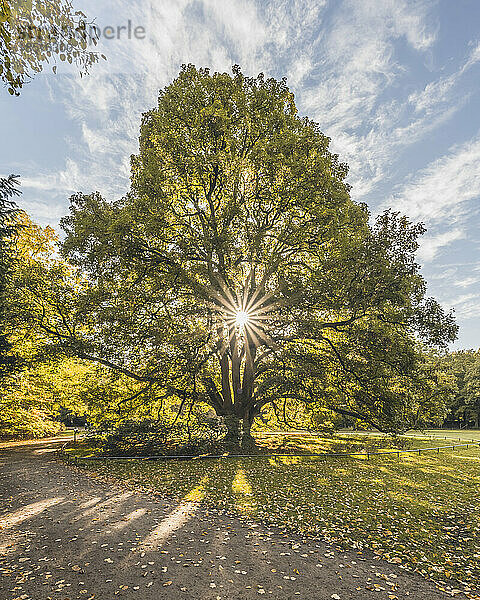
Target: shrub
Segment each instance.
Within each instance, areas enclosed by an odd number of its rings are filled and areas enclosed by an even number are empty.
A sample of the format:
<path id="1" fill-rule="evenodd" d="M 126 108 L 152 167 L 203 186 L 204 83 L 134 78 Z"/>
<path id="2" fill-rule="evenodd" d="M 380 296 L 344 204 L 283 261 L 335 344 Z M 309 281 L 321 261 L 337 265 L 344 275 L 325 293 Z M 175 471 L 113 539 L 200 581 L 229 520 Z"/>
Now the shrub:
<path id="1" fill-rule="evenodd" d="M 64 427 L 61 423 L 53 420 L 44 411 L 33 409 L 28 410 L 16 407 L 15 410 L 4 410 L 0 418 L 0 439 L 4 439 L 8 440 L 15 439 L 29 439 L 46 437 L 55 435 Z"/>
<path id="2" fill-rule="evenodd" d="M 218 419 L 206 420 L 202 422 L 196 421 L 194 427 L 182 420 L 170 425 L 160 420 L 144 419 L 142 420 L 126 420 L 116 424 L 104 422 L 98 427 L 89 430 L 88 436 L 103 453 L 117 456 L 166 455 L 197 454 L 211 451 L 224 431 Z"/>

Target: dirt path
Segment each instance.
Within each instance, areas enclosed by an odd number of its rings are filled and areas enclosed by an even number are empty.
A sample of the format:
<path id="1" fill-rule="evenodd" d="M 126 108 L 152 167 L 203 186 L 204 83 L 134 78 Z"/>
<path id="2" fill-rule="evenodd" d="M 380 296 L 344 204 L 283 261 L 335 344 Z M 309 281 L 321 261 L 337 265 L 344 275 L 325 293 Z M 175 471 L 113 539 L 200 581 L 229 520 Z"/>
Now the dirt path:
<path id="1" fill-rule="evenodd" d="M 322 543 L 286 537 L 258 526 L 246 524 L 189 503 L 179 504 L 173 501 L 130 491 L 92 478 L 56 461 L 52 452 L 59 442 L 39 442 L 0 449 L 0 600 L 111 600 L 115 598 L 144 600 L 163 599 L 245 600 L 262 596 L 283 600 L 298 598 L 312 600 L 359 600 L 363 598 L 433 600 L 447 598 L 430 583 L 395 566 L 369 556 L 340 552 Z"/>

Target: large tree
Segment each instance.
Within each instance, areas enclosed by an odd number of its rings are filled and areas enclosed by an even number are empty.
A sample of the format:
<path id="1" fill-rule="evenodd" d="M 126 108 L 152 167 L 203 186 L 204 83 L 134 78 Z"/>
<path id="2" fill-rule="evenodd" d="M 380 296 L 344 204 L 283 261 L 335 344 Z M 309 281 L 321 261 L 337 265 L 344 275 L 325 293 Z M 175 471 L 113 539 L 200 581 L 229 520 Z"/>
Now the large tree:
<path id="1" fill-rule="evenodd" d="M 413 423 L 424 394 L 429 394 L 434 383 L 422 361 L 417 344 L 442 345 L 456 336 L 455 322 L 433 299 L 425 298 L 425 284 L 415 260 L 418 236 L 424 228 L 388 211 L 371 228 L 367 208 L 352 201 L 346 181 L 347 166 L 329 151 L 329 140 L 314 121 L 298 116 L 293 97 L 284 80 L 245 77 L 236 66 L 231 75 L 188 66 L 182 68 L 178 78 L 160 93 L 158 107 L 143 115 L 139 155 L 132 157 L 131 191 L 117 202 L 106 202 L 98 193 L 73 195 L 70 216 L 62 220 L 66 235 L 63 253 L 86 274 L 85 287 L 73 311 L 51 320 L 48 311 L 40 316 L 43 328 L 56 334 L 66 349 L 128 375 L 148 389 L 179 399 L 186 406 L 199 401 L 207 403 L 226 421 L 231 439 L 249 444 L 251 423 L 267 404 L 280 411 L 286 401 L 304 402 L 393 432 Z"/>

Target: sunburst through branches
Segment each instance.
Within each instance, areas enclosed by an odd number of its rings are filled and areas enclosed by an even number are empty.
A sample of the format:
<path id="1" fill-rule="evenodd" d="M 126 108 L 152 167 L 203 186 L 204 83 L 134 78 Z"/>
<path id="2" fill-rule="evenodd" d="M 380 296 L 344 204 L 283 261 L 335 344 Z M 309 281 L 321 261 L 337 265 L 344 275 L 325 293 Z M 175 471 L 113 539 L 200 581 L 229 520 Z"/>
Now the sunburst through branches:
<path id="1" fill-rule="evenodd" d="M 241 328 L 247 325 L 249 321 L 249 313 L 245 311 L 241 310 L 238 310 L 235 317 L 235 323 L 237 327 Z"/>
<path id="2" fill-rule="evenodd" d="M 235 336 L 242 339 L 247 339 L 258 347 L 264 344 L 269 346 L 273 343 L 270 337 L 265 331 L 266 321 L 274 319 L 278 308 L 278 303 L 272 298 L 272 294 L 264 292 L 261 287 L 253 291 L 250 285 L 248 280 L 239 292 L 234 293 L 221 281 L 221 291 L 214 294 L 215 299 L 212 306 L 219 319 L 225 324 L 230 340 Z"/>

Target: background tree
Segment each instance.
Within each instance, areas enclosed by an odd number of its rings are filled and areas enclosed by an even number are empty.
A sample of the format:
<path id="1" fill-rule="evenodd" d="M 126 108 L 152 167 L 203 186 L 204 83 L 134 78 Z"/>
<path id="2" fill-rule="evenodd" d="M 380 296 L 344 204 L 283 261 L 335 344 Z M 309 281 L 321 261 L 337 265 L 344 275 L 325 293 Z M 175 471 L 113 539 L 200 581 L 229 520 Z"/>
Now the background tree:
<path id="1" fill-rule="evenodd" d="M 13 174 L 6 178 L 0 178 L 0 380 L 20 366 L 20 359 L 11 352 L 12 345 L 9 339 L 9 329 L 8 316 L 9 296 L 7 289 L 15 265 L 16 255 L 14 249 L 14 242 L 20 227 L 18 220 L 19 211 L 11 198 L 19 194 L 18 181 Z"/>
<path id="2" fill-rule="evenodd" d="M 4 350 L 8 349 L 7 355 L 2 354 L 0 385 L 0 437 L 39 437 L 57 432 L 61 425 L 57 420 L 61 411 L 69 410 L 76 414 L 84 414 L 87 408 L 85 400 L 91 381 L 96 375 L 96 370 L 91 364 L 63 355 L 56 344 L 52 344 L 43 330 L 24 318 L 25 301 L 36 310 L 55 302 L 55 298 L 40 291 L 50 276 L 57 276 L 61 272 L 68 273 L 65 264 L 58 256 L 57 238 L 52 228 L 36 226 L 24 212 L 12 207 L 10 202 L 2 231 L 6 232 L 7 245 L 2 255 L 1 266 L 7 262 L 7 276 L 2 278 L 2 317 Z M 10 193 L 17 189 L 14 179 L 9 178 Z M 38 293 L 43 300 L 38 301 Z"/>
<path id="3" fill-rule="evenodd" d="M 71 0 L 0 0 L 0 76 L 11 95 L 18 95 L 25 82 L 35 74 L 41 72 L 44 64 L 59 59 L 76 65 L 81 75 L 87 73 L 90 66 L 99 60 L 98 53 L 92 52 L 89 46 L 97 43 L 98 34 L 87 21 L 86 15 L 80 11 L 74 10 Z M 56 64 L 52 70 L 56 73 Z"/>
<path id="4" fill-rule="evenodd" d="M 441 365 L 444 373 L 453 378 L 453 393 L 448 408 L 448 413 L 445 420 L 446 424 L 454 424 L 462 427 L 473 426 L 479 429 L 480 425 L 480 351 L 468 350 L 463 350 L 448 354 L 443 360 Z"/>
<path id="5" fill-rule="evenodd" d="M 416 339 L 431 345 L 443 345 L 457 335 L 454 322 L 433 299 L 425 299 L 425 284 L 415 260 L 417 238 L 424 230 L 396 214 L 385 212 L 371 228 L 366 207 L 352 202 L 345 179 L 348 169 L 328 150 L 329 140 L 312 120 L 298 117 L 293 97 L 284 80 L 245 77 L 236 66 L 231 76 L 184 66 L 177 79 L 160 93 L 158 107 L 142 117 L 139 155 L 132 158 L 132 189 L 126 197 L 109 204 L 98 193 L 71 197 L 71 215 L 64 219 L 64 255 L 86 273 L 86 283 L 74 304 L 61 280 L 52 293 L 72 309 L 61 318 L 45 309 L 36 315 L 45 331 L 56 336 L 65 349 L 131 377 L 146 388 L 188 404 L 204 401 L 226 420 L 231 442 L 249 445 L 251 423 L 267 405 L 279 410 L 289 401 L 302 402 L 390 431 L 399 431 L 416 421 L 419 395 L 434 382 L 426 376 Z"/>

